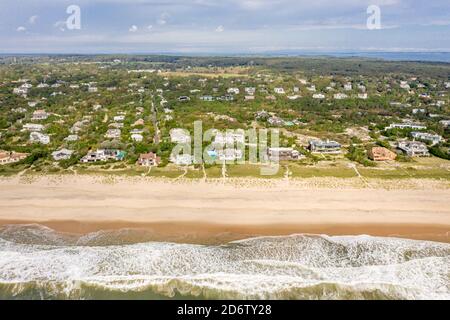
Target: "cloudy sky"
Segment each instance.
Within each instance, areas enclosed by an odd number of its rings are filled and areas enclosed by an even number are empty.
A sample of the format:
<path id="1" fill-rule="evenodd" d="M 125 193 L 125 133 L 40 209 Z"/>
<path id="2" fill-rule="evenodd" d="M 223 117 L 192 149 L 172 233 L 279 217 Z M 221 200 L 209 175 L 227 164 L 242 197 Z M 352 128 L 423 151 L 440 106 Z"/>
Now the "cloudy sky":
<path id="1" fill-rule="evenodd" d="M 260 53 L 274 51 L 382 51 L 450 51 L 450 0 L 444 0 L 222 0 L 4 0 L 0 0 L 0 53 Z M 70 5 L 77 5 L 81 10 L 81 30 L 68 30 L 66 22 L 69 16 L 66 11 Z M 368 8 L 371 4 L 381 8 L 381 29 L 373 30 L 367 29 Z"/>

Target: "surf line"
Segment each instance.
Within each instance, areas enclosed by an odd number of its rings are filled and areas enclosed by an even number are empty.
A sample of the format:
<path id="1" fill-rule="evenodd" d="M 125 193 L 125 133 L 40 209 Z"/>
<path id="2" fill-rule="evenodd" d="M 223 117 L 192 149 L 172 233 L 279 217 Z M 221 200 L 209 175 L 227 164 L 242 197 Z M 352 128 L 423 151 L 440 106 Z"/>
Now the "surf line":
<path id="1" fill-rule="evenodd" d="M 206 318 L 208 318 L 211 312 L 212 307 L 191 307 L 186 304 L 183 306 L 178 307 L 177 315 L 194 315 L 203 316 Z"/>

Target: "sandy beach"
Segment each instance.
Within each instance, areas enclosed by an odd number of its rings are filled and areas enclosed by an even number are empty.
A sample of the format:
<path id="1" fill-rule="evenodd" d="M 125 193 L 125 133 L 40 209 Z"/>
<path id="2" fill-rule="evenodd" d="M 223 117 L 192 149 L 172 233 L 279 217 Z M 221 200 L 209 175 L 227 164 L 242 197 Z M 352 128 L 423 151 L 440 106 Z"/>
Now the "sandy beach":
<path id="1" fill-rule="evenodd" d="M 448 182 L 434 180 L 372 181 L 364 186 L 358 179 L 307 179 L 296 181 L 275 180 L 270 182 L 253 180 L 207 181 L 172 181 L 160 179 L 134 178 L 117 178 L 97 176 L 41 176 L 32 178 L 18 177 L 0 179 L 0 225 L 39 223 L 61 232 L 84 233 L 115 229 L 128 228 L 144 229 L 152 232 L 154 241 L 167 241 L 197 243 L 219 243 L 263 235 L 286 235 L 300 233 L 339 235 L 357 235 L 390 236 L 450 243 L 450 190 Z"/>

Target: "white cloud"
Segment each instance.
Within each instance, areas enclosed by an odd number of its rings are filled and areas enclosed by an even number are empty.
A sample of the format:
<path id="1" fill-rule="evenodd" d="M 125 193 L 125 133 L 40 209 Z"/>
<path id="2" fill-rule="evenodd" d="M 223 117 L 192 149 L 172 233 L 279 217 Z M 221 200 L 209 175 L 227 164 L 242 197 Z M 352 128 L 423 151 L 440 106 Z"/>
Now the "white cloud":
<path id="1" fill-rule="evenodd" d="M 153 29 L 153 25 L 148 25 L 147 27 L 147 31 L 148 29 L 149 31 Z"/>
<path id="2" fill-rule="evenodd" d="M 167 13 L 163 13 L 159 16 L 161 17 L 157 20 L 157 24 L 163 26 L 161 25 L 166 25 L 167 23 L 167 19 L 169 18 L 169 14 Z"/>
<path id="3" fill-rule="evenodd" d="M 222 25 L 218 26 L 215 30 L 216 32 L 221 33 L 225 31 L 224 27 Z"/>
<path id="4" fill-rule="evenodd" d="M 25 32 L 27 29 L 25 27 L 21 26 L 20 26 L 15 30 L 18 32 Z"/>
<path id="5" fill-rule="evenodd" d="M 38 16 L 36 15 L 34 15 L 30 17 L 28 21 L 30 25 L 31 24 L 35 24 L 38 18 Z"/>
<path id="6" fill-rule="evenodd" d="M 136 25 L 132 25 L 129 29 L 129 32 L 133 32 L 133 33 L 138 31 L 138 27 Z"/>

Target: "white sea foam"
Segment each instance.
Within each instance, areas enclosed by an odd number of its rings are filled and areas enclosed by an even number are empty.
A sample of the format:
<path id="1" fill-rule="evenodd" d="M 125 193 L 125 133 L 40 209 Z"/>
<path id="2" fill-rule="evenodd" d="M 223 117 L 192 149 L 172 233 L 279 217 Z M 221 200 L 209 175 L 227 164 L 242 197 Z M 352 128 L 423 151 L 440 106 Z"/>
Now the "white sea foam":
<path id="1" fill-rule="evenodd" d="M 163 296 L 172 297 L 177 294 L 210 298 L 303 299 L 389 298 L 402 299 L 450 299 L 450 245 L 441 243 L 364 236 L 338 237 L 302 235 L 257 238 L 234 242 L 220 246 L 209 246 L 152 242 L 117 246 L 81 246 L 73 244 L 73 239 L 66 243 L 61 235 L 55 238 L 62 243 L 49 245 L 47 240 L 40 238 L 41 244 L 22 243 L 11 238 L 11 233 L 0 233 L 0 290 L 8 290 L 3 295 L 18 296 L 30 287 L 51 297 L 84 298 L 87 288 L 123 292 L 139 292 L 150 291 Z M 54 240 L 55 236 L 45 228 L 46 236 Z M 41 237 L 33 230 L 34 240 Z M 18 237 L 23 240 L 25 231 Z"/>

